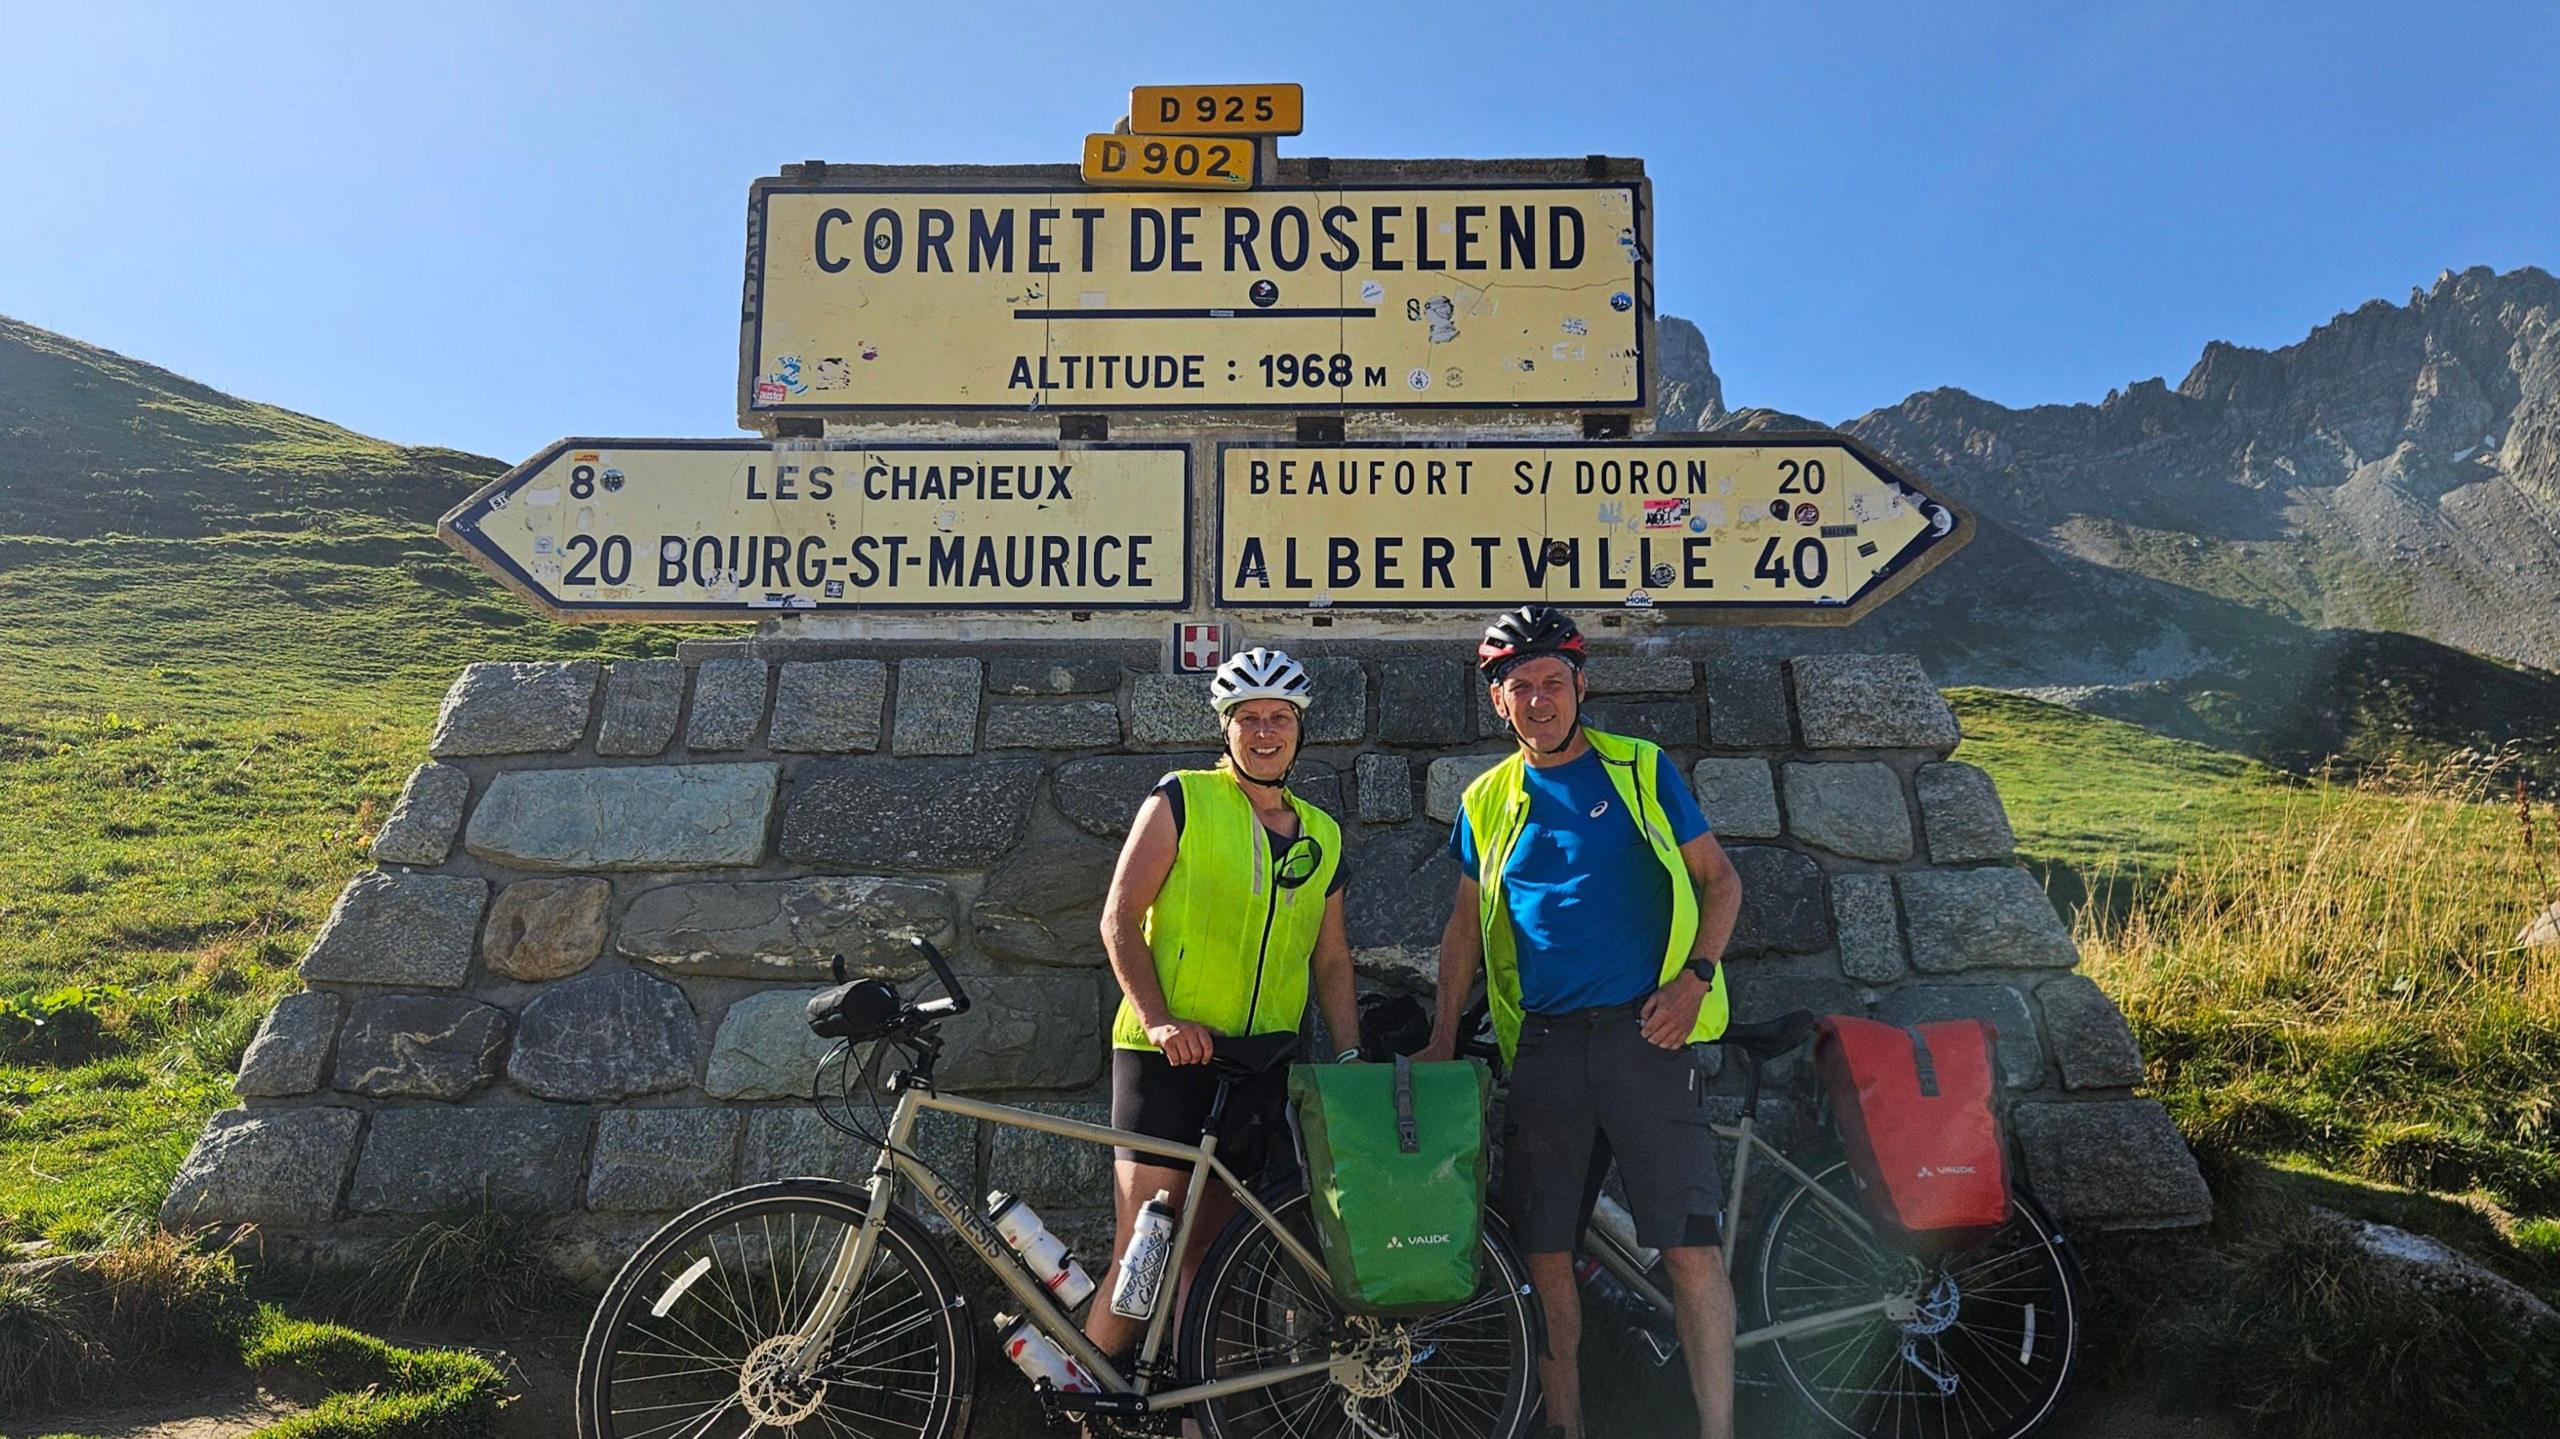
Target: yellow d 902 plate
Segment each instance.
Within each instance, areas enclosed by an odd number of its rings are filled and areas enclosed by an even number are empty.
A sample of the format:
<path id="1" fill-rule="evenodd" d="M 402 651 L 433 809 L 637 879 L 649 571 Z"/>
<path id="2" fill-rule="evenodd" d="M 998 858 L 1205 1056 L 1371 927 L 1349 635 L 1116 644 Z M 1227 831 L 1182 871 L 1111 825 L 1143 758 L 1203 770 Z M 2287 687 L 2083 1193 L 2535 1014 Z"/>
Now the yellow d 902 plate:
<path id="1" fill-rule="evenodd" d="M 1240 190 L 1252 188 L 1258 155 L 1256 142 L 1250 139 L 1171 136 L 1089 134 L 1085 140 L 1081 170 L 1083 180 L 1090 185 L 1132 188 Z"/>

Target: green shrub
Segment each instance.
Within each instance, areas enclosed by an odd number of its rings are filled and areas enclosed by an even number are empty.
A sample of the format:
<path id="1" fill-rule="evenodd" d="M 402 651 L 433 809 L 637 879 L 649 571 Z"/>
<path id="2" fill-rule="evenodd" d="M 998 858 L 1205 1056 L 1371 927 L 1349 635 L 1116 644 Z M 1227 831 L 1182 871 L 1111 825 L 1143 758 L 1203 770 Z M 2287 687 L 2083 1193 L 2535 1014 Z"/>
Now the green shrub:
<path id="1" fill-rule="evenodd" d="M 253 1370 L 290 1373 L 333 1392 L 305 1412 L 261 1430 L 257 1439 L 479 1439 L 488 1432 L 505 1400 L 503 1374 L 485 1358 L 460 1350 L 407 1350 L 338 1325 L 292 1319 L 270 1306 L 262 1306 L 252 1321 L 240 1357 Z"/>
<path id="2" fill-rule="evenodd" d="M 19 997 L 0 997 L 0 1063 L 65 1063 L 88 1059 L 113 1047 L 108 1032 L 108 1011 L 127 1002 L 131 996 L 123 987 L 111 984 L 80 983 Z"/>
<path id="3" fill-rule="evenodd" d="M 463 1319 L 500 1327 L 556 1305 L 562 1292 L 540 1251 L 539 1234 L 531 1220 L 492 1209 L 448 1213 L 428 1218 L 401 1236 L 382 1256 L 343 1285 L 342 1301 L 353 1315 L 399 1323 L 427 1320 Z"/>
<path id="4" fill-rule="evenodd" d="M 89 1328 L 86 1315 L 64 1295 L 45 1282 L 0 1274 L 0 1410 L 56 1404 L 76 1397 L 107 1354 L 104 1345 Z"/>
<path id="5" fill-rule="evenodd" d="M 228 1255 L 203 1251 L 165 1232 L 153 1230 L 93 1253 L 80 1255 L 16 1276 L 0 1275 L 0 1409 L 66 1403 L 144 1370 L 199 1367 L 233 1358 L 247 1310 L 239 1274 Z"/>

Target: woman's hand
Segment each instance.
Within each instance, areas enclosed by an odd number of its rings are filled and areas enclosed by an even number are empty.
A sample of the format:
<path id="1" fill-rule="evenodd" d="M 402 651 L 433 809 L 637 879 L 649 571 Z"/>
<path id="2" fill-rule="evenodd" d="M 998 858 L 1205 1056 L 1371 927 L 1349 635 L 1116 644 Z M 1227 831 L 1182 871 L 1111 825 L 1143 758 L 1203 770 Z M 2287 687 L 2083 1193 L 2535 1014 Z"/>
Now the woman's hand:
<path id="1" fill-rule="evenodd" d="M 1212 1042 L 1215 1032 L 1208 1027 L 1191 1021 L 1175 1020 L 1148 1026 L 1145 1031 L 1146 1039 L 1161 1050 L 1170 1064 L 1177 1066 L 1209 1063 L 1213 1056 Z"/>

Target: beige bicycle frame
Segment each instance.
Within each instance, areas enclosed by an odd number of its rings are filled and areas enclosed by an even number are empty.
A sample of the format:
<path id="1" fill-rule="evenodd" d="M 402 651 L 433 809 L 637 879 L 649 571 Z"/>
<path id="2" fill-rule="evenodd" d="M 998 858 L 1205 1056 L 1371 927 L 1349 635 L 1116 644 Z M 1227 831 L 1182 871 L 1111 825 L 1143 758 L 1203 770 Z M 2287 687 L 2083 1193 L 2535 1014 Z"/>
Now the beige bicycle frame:
<path id="1" fill-rule="evenodd" d="M 1815 1178 L 1755 1134 L 1753 1117 L 1744 1115 L 1737 1126 L 1713 1125 L 1716 1136 L 1737 1142 L 1735 1168 L 1730 1187 L 1728 1235 L 1744 1231 L 1745 1189 L 1752 1155 L 1756 1151 L 1778 1166 L 1813 1198 L 1872 1240 L 1874 1229 L 1863 1214 L 1822 1187 Z M 1896 1295 L 1863 1304 L 1825 1311 L 1739 1333 L 1733 1339 L 1737 1349 L 1849 1324 L 1879 1314 L 1896 1323 L 1910 1323 L 1916 1312 L 1910 1299 Z M 1603 1232 L 1594 1229 L 1586 1235 L 1592 1256 L 1632 1291 L 1665 1316 L 1674 1313 L 1673 1303 L 1639 1272 L 1632 1258 Z"/>
<path id="2" fill-rule="evenodd" d="M 786 1372 L 803 1379 L 830 1339 L 873 1255 L 900 1179 L 910 1184 L 952 1225 L 1021 1305 L 1023 1313 L 1111 1392 L 1146 1396 L 1151 1410 L 1183 1406 L 1343 1368 L 1346 1378 L 1360 1367 L 1353 1357 L 1330 1358 L 1267 1369 L 1188 1388 L 1150 1394 L 1145 1374 L 1160 1353 L 1179 1287 L 1179 1257 L 1187 1251 L 1208 1178 L 1224 1182 L 1253 1219 L 1267 1229 L 1326 1295 L 1334 1292 L 1322 1260 L 1293 1234 L 1216 1158 L 1214 1133 L 1193 1146 L 1007 1106 L 909 1088 L 902 1092 L 892 1117 L 887 1147 L 880 1152 L 868 1184 L 870 1206 L 863 1223 L 840 1249 L 811 1318 L 797 1331 L 801 1343 Z M 928 1109 L 1096 1145 L 1123 1146 L 1154 1156 L 1189 1161 L 1192 1176 L 1168 1260 L 1173 1272 L 1161 1289 L 1138 1353 L 1140 1376 L 1134 1384 L 1115 1369 L 1035 1278 L 977 1206 L 976 1196 L 956 1191 L 907 1153 L 918 1115 Z"/>

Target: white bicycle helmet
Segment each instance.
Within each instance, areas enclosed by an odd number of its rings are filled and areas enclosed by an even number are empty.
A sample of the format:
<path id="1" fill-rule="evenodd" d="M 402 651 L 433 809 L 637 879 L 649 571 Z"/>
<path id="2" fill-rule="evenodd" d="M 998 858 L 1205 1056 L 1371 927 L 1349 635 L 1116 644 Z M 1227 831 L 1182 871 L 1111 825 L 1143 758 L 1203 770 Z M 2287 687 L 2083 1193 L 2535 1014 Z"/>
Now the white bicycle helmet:
<path id="1" fill-rule="evenodd" d="M 1303 712 L 1311 702 L 1311 686 L 1306 668 L 1283 651 L 1256 647 L 1230 657 L 1215 672 L 1208 687 L 1211 704 L 1222 719 L 1237 705 L 1254 699 L 1280 699 Z"/>

